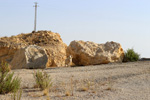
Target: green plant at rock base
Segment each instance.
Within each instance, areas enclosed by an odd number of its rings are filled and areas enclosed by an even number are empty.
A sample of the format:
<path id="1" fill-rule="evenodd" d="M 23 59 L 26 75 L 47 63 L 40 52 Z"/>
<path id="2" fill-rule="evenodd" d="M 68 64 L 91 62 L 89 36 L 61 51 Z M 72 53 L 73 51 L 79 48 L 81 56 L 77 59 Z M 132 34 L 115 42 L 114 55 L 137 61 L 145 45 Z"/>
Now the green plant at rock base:
<path id="1" fill-rule="evenodd" d="M 128 49 L 125 53 L 124 60 L 122 60 L 126 62 L 131 61 L 131 62 L 138 61 L 140 59 L 140 55 L 134 51 L 133 47 L 132 49 Z"/>
<path id="2" fill-rule="evenodd" d="M 13 78 L 14 73 L 10 73 L 10 71 L 9 73 L 10 69 L 7 63 L 2 62 L 0 65 L 0 94 L 5 94 L 11 92 L 15 92 L 19 90 L 20 88 L 21 79 L 17 77 L 17 76 Z"/>
<path id="3" fill-rule="evenodd" d="M 50 75 L 49 75 L 45 72 L 41 71 L 41 73 L 39 70 L 32 75 L 34 76 L 36 83 L 37 87 L 41 89 L 42 90 L 49 89 L 52 85 L 52 84 L 51 80 Z"/>

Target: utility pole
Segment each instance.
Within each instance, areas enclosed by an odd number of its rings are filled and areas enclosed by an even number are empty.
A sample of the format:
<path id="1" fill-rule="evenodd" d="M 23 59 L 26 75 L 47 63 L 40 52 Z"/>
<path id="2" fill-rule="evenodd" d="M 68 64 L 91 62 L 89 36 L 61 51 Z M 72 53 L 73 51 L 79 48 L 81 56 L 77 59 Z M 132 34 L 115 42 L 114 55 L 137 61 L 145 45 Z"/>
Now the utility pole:
<path id="1" fill-rule="evenodd" d="M 37 4 L 39 3 L 35 2 L 35 7 L 34 5 L 35 9 L 35 14 L 34 27 L 34 32 L 36 32 L 36 26 L 37 14 L 37 9 L 38 5 Z"/>

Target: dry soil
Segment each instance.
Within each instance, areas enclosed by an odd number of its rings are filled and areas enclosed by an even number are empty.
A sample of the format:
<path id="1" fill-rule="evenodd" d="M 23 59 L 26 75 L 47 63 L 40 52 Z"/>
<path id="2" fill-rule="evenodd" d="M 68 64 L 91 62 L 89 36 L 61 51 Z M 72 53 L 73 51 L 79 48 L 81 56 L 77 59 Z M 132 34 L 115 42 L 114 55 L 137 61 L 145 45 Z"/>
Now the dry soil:
<path id="1" fill-rule="evenodd" d="M 23 90 L 22 96 L 21 100 L 150 100 L 150 61 L 138 61 L 140 62 L 121 63 L 117 63 L 102 65 L 86 66 L 59 68 L 52 68 L 44 69 L 44 71 L 48 73 L 51 76 L 53 84 L 49 91 L 46 96 L 46 94 L 44 91 L 40 91 L 38 88 L 34 88 L 35 82 L 34 78 L 33 77 L 33 73 L 38 70 L 25 69 L 13 70 L 14 73 L 22 79 L 22 83 L 21 83 Z M 0 95 L 0 100 L 12 100 L 11 96 L 14 95 L 10 93 L 6 95 Z"/>

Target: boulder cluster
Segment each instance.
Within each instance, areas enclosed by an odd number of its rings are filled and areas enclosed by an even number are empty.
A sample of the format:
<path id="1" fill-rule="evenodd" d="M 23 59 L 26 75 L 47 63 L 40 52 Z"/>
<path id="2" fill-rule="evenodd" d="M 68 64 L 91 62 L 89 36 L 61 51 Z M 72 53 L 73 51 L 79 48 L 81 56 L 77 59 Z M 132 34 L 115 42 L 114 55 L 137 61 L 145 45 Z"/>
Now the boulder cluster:
<path id="1" fill-rule="evenodd" d="M 72 41 L 68 47 L 65 43 L 64 44 L 59 34 L 58 33 L 54 33 L 50 31 L 39 31 L 34 33 L 20 34 L 15 36 L 7 37 L 1 37 L 0 40 L 0 62 L 7 62 L 12 69 L 27 68 L 40 68 L 57 67 L 72 66 L 89 65 L 106 64 L 112 62 L 122 62 L 124 56 L 124 52 L 120 44 L 115 42 L 108 42 L 104 44 L 95 44 L 97 43 L 86 41 L 88 42 L 80 41 Z"/>

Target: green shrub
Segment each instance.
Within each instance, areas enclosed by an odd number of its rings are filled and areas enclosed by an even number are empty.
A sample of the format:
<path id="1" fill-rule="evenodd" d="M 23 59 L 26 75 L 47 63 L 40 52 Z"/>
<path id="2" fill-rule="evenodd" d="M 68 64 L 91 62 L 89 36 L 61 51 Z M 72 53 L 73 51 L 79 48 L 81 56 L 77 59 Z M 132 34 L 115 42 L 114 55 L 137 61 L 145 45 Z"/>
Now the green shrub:
<path id="1" fill-rule="evenodd" d="M 124 62 L 130 62 L 128 61 L 132 62 L 137 61 L 140 59 L 140 55 L 134 51 L 133 47 L 132 49 L 128 49 L 125 53 L 124 60 Z"/>
<path id="2" fill-rule="evenodd" d="M 10 73 L 9 70 L 10 72 L 10 68 L 9 68 L 7 63 L 3 63 L 3 61 L 0 65 L 0 94 L 5 94 L 11 92 L 17 92 L 20 88 L 21 79 L 17 77 L 15 77 L 13 78 L 14 73 Z"/>
<path id="3" fill-rule="evenodd" d="M 44 90 L 51 87 L 52 85 L 52 84 L 51 80 L 50 75 L 49 75 L 45 72 L 41 71 L 41 73 L 38 69 L 38 71 L 34 73 L 34 77 L 36 82 L 36 86 L 42 90 Z"/>
<path id="4" fill-rule="evenodd" d="M 11 93 L 11 100 L 21 100 L 22 93 L 22 89 L 18 90 L 18 91 L 13 93 L 12 95 Z"/>

